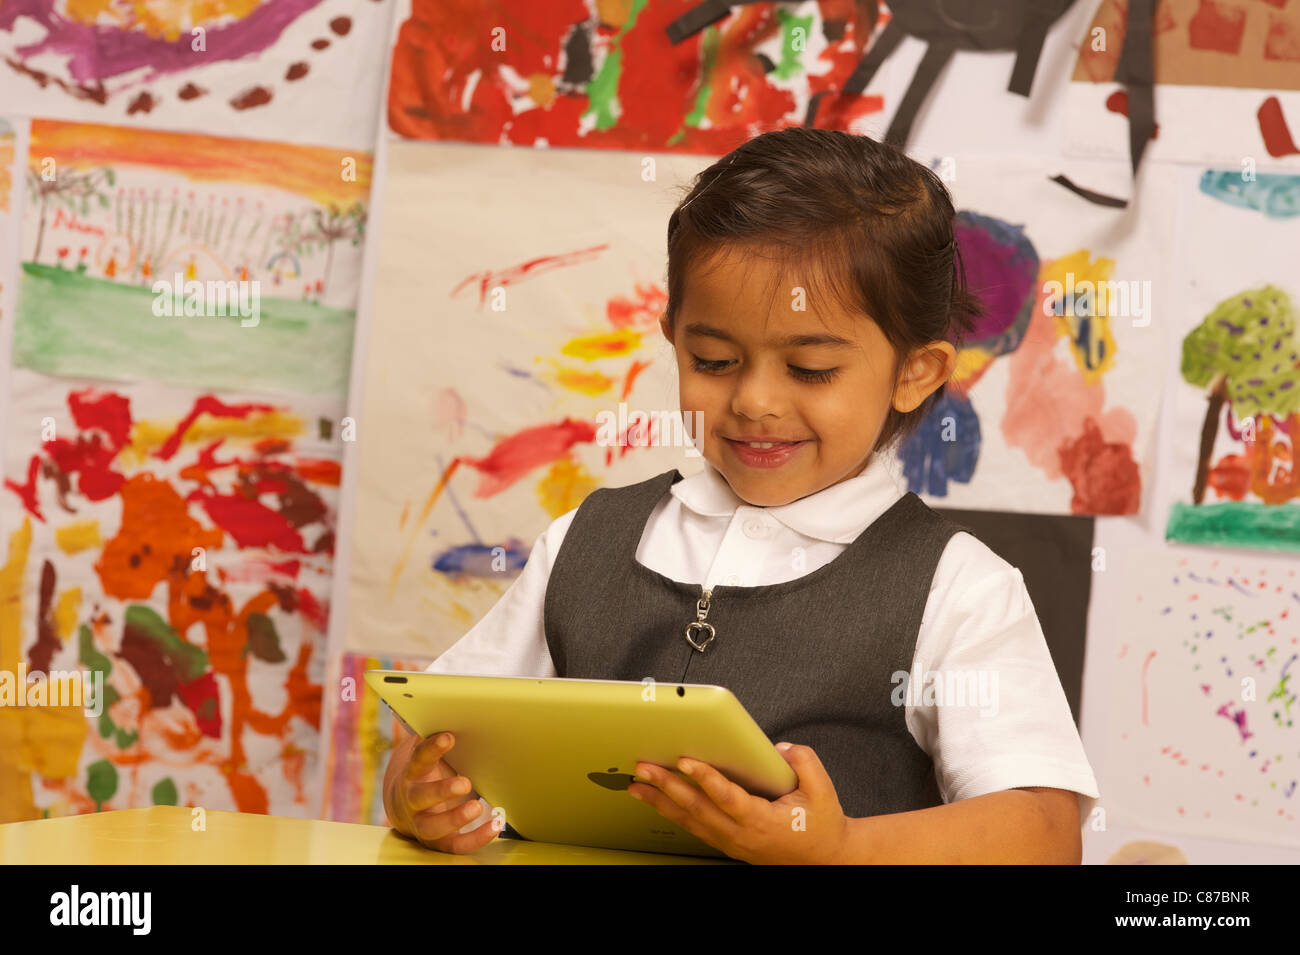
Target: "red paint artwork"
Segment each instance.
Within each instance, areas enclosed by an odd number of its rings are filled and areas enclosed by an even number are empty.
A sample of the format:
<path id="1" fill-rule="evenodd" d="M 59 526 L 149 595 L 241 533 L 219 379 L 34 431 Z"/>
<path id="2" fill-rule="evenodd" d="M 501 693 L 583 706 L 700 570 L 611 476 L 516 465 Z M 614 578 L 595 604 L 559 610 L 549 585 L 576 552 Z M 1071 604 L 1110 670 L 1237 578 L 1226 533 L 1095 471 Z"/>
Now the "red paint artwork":
<path id="1" fill-rule="evenodd" d="M 177 408 L 176 396 L 160 398 L 157 388 L 124 385 L 112 391 L 52 384 L 33 392 L 26 372 L 27 393 L 16 402 L 15 420 L 43 420 L 26 406 L 55 410 L 54 391 L 66 409 L 47 418 L 18 478 L 5 480 L 7 561 L 0 558 L 0 596 L 8 586 L 21 610 L 19 632 L 0 635 L 30 672 L 73 669 L 103 674 L 105 707 L 95 716 L 69 711 L 67 729 L 46 747 L 45 762 L 14 800 L 0 800 L 0 814 L 31 818 L 169 802 L 244 812 L 312 813 L 302 769 L 317 745 L 321 711 L 320 667 L 325 648 L 339 468 L 316 444 L 303 454 L 308 422 L 288 402 L 252 403 L 199 395 L 169 414 L 140 414 L 133 406 Z M 12 712 L 0 712 L 0 736 L 19 742 L 32 729 Z M 37 600 L 14 596 L 29 571 L 37 573 Z M 26 775 L 0 752 L 0 774 Z"/>
<path id="2" fill-rule="evenodd" d="M 723 154 L 763 131 L 803 124 L 811 96 L 828 93 L 817 114 L 819 127 L 850 130 L 858 120 L 885 108 L 879 96 L 836 95 L 857 66 L 873 30 L 859 3 L 843 0 L 797 5 L 766 2 L 734 6 L 730 15 L 675 45 L 665 28 L 696 5 L 696 0 L 603 0 L 591 6 L 582 0 L 413 0 L 411 16 L 400 25 L 393 56 L 388 112 L 389 127 L 402 137 L 500 144 L 627 149 Z M 882 28 L 891 19 L 882 5 L 874 26 Z"/>

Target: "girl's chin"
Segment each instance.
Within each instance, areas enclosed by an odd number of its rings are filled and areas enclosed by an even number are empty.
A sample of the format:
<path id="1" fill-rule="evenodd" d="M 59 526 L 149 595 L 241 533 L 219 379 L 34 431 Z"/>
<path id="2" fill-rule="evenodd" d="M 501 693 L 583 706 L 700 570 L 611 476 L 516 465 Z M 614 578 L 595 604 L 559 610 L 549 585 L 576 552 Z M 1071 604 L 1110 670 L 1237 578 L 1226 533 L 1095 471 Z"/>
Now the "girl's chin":
<path id="1" fill-rule="evenodd" d="M 808 493 L 799 489 L 809 483 L 803 468 L 795 469 L 791 467 L 772 468 L 751 468 L 732 462 L 714 463 L 715 469 L 723 476 L 734 492 L 752 506 L 772 507 L 791 502 Z"/>

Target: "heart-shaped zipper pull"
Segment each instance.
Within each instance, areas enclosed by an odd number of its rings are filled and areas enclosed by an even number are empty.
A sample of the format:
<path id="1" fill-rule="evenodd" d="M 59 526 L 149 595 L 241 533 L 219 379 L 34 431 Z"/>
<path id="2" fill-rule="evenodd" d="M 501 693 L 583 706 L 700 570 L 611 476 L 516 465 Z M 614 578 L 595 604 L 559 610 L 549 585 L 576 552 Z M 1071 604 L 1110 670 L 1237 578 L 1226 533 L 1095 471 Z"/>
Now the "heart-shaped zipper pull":
<path id="1" fill-rule="evenodd" d="M 716 633 L 715 628 L 705 621 L 710 605 L 711 591 L 707 589 L 702 589 L 702 594 L 697 604 L 697 621 L 691 622 L 685 629 L 685 635 L 687 640 L 695 650 L 702 652 L 715 637 Z"/>

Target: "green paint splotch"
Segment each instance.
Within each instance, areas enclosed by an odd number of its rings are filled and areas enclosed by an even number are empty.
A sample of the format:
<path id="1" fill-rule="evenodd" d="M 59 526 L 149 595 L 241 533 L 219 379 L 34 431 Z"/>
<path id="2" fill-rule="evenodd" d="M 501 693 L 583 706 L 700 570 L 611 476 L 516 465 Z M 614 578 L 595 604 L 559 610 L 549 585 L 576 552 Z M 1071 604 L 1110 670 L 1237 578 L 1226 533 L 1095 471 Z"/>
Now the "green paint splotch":
<path id="1" fill-rule="evenodd" d="M 617 124 L 619 111 L 618 100 L 618 88 L 622 72 L 622 56 L 621 39 L 634 25 L 641 11 L 649 0 L 634 0 L 631 9 L 622 29 L 613 38 L 611 48 L 598 72 L 587 85 L 589 105 L 583 117 L 594 112 L 596 116 L 596 129 L 604 131 L 611 128 Z"/>
<path id="2" fill-rule="evenodd" d="M 1166 539 L 1196 544 L 1254 548 L 1279 551 L 1300 552 L 1300 507 L 1292 505 L 1272 505 L 1251 501 L 1227 501 L 1212 504 L 1194 505 L 1174 501 L 1166 528 Z"/>
<path id="3" fill-rule="evenodd" d="M 152 788 L 151 797 L 154 805 L 163 805 L 174 806 L 178 804 L 178 790 L 172 778 L 168 777 L 161 780 Z"/>
<path id="4" fill-rule="evenodd" d="M 106 739 L 112 737 L 119 749 L 125 749 L 134 744 L 138 738 L 138 732 L 117 727 L 109 712 L 110 707 L 120 700 L 120 696 L 114 687 L 109 684 L 108 679 L 112 669 L 111 659 L 94 647 L 93 634 L 90 628 L 83 624 L 78 630 L 79 656 L 81 665 L 91 672 L 93 680 L 103 687 L 103 698 L 97 726 L 100 737 Z"/>
<path id="5" fill-rule="evenodd" d="M 113 797 L 117 791 L 118 785 L 118 774 L 112 763 L 106 760 L 101 760 L 88 765 L 87 792 L 95 802 L 97 811 L 102 810 L 103 805 Z"/>

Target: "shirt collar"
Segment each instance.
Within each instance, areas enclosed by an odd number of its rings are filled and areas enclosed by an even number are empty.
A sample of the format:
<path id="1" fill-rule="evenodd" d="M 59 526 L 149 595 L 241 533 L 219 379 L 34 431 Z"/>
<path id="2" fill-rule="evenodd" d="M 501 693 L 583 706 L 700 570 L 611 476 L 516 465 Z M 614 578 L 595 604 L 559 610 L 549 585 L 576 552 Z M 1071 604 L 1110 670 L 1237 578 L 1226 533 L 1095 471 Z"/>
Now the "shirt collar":
<path id="1" fill-rule="evenodd" d="M 765 513 L 794 531 L 810 538 L 838 543 L 850 543 L 902 496 L 903 492 L 898 475 L 899 463 L 894 452 L 874 453 L 866 468 L 859 475 L 782 506 L 761 508 Z M 669 491 L 688 509 L 704 516 L 733 517 L 738 507 L 752 507 L 737 496 L 721 473 L 706 460 L 702 470 L 673 484 Z"/>

